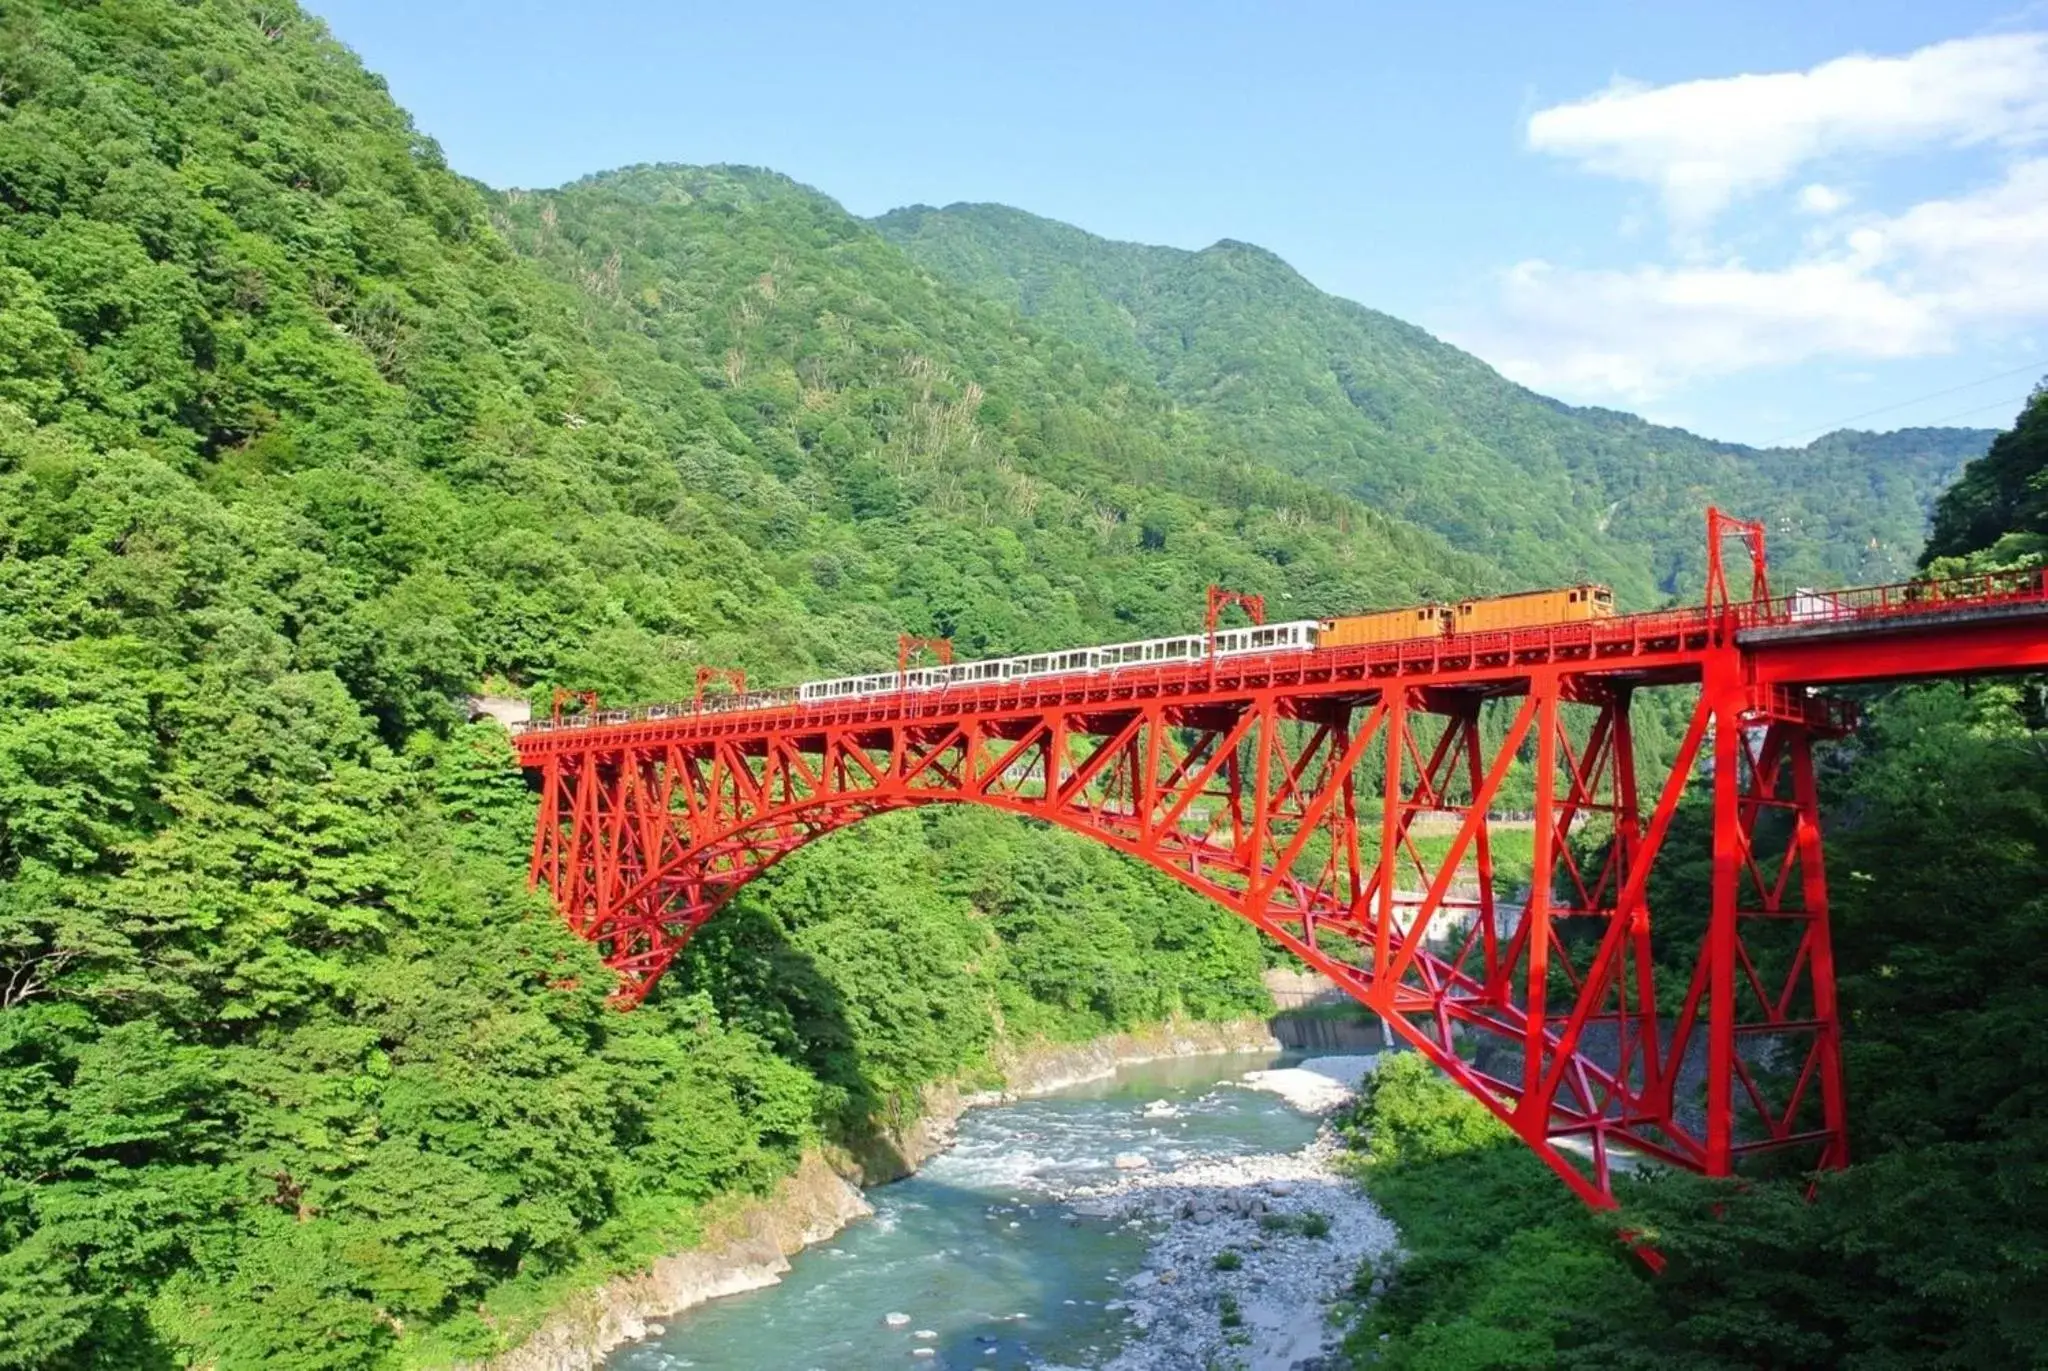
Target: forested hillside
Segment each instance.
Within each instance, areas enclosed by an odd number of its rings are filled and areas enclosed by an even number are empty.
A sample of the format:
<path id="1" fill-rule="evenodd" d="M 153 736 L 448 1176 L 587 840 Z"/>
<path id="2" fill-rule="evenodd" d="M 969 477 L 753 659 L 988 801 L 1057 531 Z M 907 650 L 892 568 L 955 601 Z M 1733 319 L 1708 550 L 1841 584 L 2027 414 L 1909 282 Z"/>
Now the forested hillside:
<path id="1" fill-rule="evenodd" d="M 1935 496 L 1991 438 L 1982 430 L 1935 429 L 1831 434 L 1804 449 L 1759 451 L 1702 438 L 1613 411 L 1567 407 L 1508 382 L 1481 361 L 1402 321 L 1317 290 L 1270 251 L 1228 240 L 1197 252 L 1116 242 L 1000 205 L 900 209 L 875 221 L 883 233 L 940 278 L 972 289 L 1159 382 L 1172 397 L 1269 463 L 1363 498 L 1494 558 L 1520 583 L 1551 583 L 1589 575 L 1610 580 L 1635 604 L 1654 594 L 1693 593 L 1701 578 L 1700 509 L 1711 501 L 1770 521 L 1775 563 L 1785 578 L 1831 584 L 1884 582 L 1910 570 Z"/>
<path id="2" fill-rule="evenodd" d="M 613 698 L 683 692 L 698 661 L 737 662 L 770 679 L 885 661 L 898 629 L 951 632 L 976 649 L 1096 640 L 1188 624 L 1210 578 L 1319 606 L 1446 592 L 1493 574 L 1428 537 L 1250 462 L 1074 346 L 1033 334 L 1000 309 L 929 285 L 870 231 L 777 178 L 733 172 L 628 179 L 621 192 L 503 200 L 461 179 L 318 22 L 282 3 L 11 5 L 0 19 L 0 1319 L 0 1366 L 294 1368 L 435 1364 L 503 1344 L 560 1292 L 684 1243 L 707 1196 L 766 1184 L 812 1141 L 861 1141 L 935 1076 L 980 1070 L 997 1029 L 1073 1037 L 1172 1013 L 1235 1014 L 1264 1004 L 1253 935 L 1181 891 L 1046 832 L 964 816 L 884 822 L 807 855 L 737 905 L 654 1003 L 630 1017 L 603 1009 L 607 975 L 522 887 L 533 809 L 500 733 L 461 722 L 464 691 L 595 684 Z M 604 247 L 612 215 L 638 205 L 647 225 Z M 644 272 L 636 241 L 675 249 Z"/>
<path id="3" fill-rule="evenodd" d="M 1385 1072 L 1351 1123 L 1367 1183 L 1403 1228 L 1410 1259 L 1380 1274 L 1386 1296 L 1363 1315 L 1349 1346 L 1379 1365 L 1445 1371 L 1506 1367 L 1661 1368 L 1974 1368 L 2048 1365 L 2048 925 L 2048 690 L 2036 679 L 1896 688 L 1867 699 L 1862 731 L 1830 751 L 1822 778 L 1833 940 L 1844 1023 L 1852 1166 L 1809 1191 L 1803 1177 L 1724 1184 L 1659 1174 L 1619 1185 L 1620 1214 L 1589 1216 L 1550 1184 L 1544 1169 L 1479 1108 L 1423 1068 Z M 1929 566 L 1940 574 L 2048 564 L 2038 494 L 2048 483 L 2048 391 L 2038 391 L 2017 421 L 1939 502 Z M 1652 895 L 1658 909 L 1705 904 L 1704 863 Z M 1653 1242 L 1670 1264 L 1655 1278 L 1616 1239 L 1623 1232 Z M 1703 816 L 1680 814 L 1686 842 L 1705 839 Z"/>
<path id="4" fill-rule="evenodd" d="M 1176 887 L 1059 835 L 977 814 L 893 817 L 801 854 L 734 904 L 644 1010 L 610 1013 L 605 972 L 523 886 L 533 804 L 496 726 L 464 723 L 464 693 L 596 686 L 611 700 L 686 694 L 697 663 L 740 665 L 767 682 L 889 662 L 897 632 L 944 633 L 975 653 L 1142 635 L 1195 623 L 1205 583 L 1222 580 L 1304 614 L 1492 588 L 1570 563 L 1651 580 L 1640 542 L 1590 542 L 1545 500 L 1466 545 L 1340 494 L 1304 459 L 1317 434 L 1263 433 L 1157 383 L 1152 372 L 924 271 L 870 226 L 775 174 L 737 169 L 634 168 L 549 193 L 496 192 L 463 179 L 317 20 L 281 0 L 30 0 L 0 8 L 0 1368 L 314 1368 L 437 1366 L 511 1341 L 558 1295 L 688 1241 L 708 1198 L 765 1186 L 813 1143 L 869 1144 L 934 1078 L 983 1071 L 998 1033 L 1076 1037 L 1176 1013 L 1225 1016 L 1263 1006 L 1254 935 Z M 1659 494 L 1687 511 L 1683 546 L 1695 548 L 1698 491 Z M 1436 473 L 1511 494 L 1483 464 Z"/>

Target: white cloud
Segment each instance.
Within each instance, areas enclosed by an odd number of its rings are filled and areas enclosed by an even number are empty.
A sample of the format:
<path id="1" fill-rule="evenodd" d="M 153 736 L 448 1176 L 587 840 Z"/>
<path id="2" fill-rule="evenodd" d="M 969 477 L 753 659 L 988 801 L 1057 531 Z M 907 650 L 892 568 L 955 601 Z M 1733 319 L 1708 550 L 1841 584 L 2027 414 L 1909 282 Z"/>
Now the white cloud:
<path id="1" fill-rule="evenodd" d="M 2048 319 L 2048 159 L 2028 161 L 2013 168 L 2004 183 L 1972 197 L 1924 202 L 1878 228 L 1887 260 L 1899 262 L 1902 287 L 1933 301 L 1942 312 L 1959 321 Z"/>
<path id="2" fill-rule="evenodd" d="M 1971 332 L 2011 331 L 2048 318 L 2048 157 L 2019 163 L 1995 186 L 1961 197 L 1923 202 L 1896 216 L 1865 216 L 1845 233 L 1823 235 L 1801 256 L 1782 267 L 1758 268 L 1739 260 L 1589 271 L 1530 260 L 1505 272 L 1499 317 L 1471 343 L 1507 374 L 1539 389 L 1640 404 L 1691 380 L 1816 359 L 1897 359 L 1949 351 Z"/>
<path id="3" fill-rule="evenodd" d="M 1783 184 L 1816 159 L 1847 153 L 1885 153 L 1917 148 L 2025 143 L 2048 134 L 2048 33 L 2012 33 L 1942 42 L 1899 57 L 1845 56 L 1801 72 L 1733 76 L 1654 87 L 1622 82 L 1591 98 L 1539 110 L 1528 122 L 1530 146 L 1571 159 L 1590 171 L 1657 186 L 1676 224 L 1696 230 L 1741 196 Z"/>
<path id="4" fill-rule="evenodd" d="M 1850 197 L 1845 193 L 1827 185 L 1819 183 L 1811 183 L 1802 188 L 1798 196 L 1798 206 L 1801 211 L 1810 215 L 1825 216 L 1838 212 L 1850 203 Z"/>
<path id="5" fill-rule="evenodd" d="M 1506 275 L 1503 305 L 1518 346 L 1491 349 L 1502 372 L 1537 388 L 1609 396 L 1637 403 L 1663 394 L 1682 379 L 1796 362 L 1821 354 L 1900 358 L 1940 349 L 1948 338 L 1941 322 L 1929 309 L 1841 259 L 1768 272 L 1732 262 L 1720 266 L 1599 271 L 1572 270 L 1533 260 L 1514 267 Z"/>

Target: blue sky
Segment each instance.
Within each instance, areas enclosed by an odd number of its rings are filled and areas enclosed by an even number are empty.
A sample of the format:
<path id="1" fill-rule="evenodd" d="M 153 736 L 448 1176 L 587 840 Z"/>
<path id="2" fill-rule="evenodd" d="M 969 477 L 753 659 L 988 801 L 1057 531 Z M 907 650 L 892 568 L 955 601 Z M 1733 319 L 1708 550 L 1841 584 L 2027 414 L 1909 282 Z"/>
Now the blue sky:
<path id="1" fill-rule="evenodd" d="M 783 170 L 867 216 L 910 202 L 1001 201 L 1112 237 L 1195 248 L 1228 236 L 1271 247 L 1321 287 L 1427 327 L 1547 394 L 1638 411 L 1718 438 L 1798 443 L 1846 420 L 1873 429 L 1941 422 L 2002 427 L 2048 362 L 2048 4 L 1756 3 L 1522 5 L 1207 4 L 867 5 L 760 0 L 741 5 L 313 0 L 461 170 L 496 186 L 546 186 L 635 161 L 744 162 Z"/>

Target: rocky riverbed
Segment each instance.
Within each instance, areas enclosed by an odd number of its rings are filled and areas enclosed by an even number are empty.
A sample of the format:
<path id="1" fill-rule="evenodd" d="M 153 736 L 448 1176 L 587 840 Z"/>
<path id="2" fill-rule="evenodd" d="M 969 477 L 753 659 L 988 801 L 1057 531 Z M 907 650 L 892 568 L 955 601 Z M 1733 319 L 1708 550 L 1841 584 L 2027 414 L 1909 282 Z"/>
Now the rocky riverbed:
<path id="1" fill-rule="evenodd" d="M 1329 1304 L 1345 1295 L 1361 1262 L 1394 1247 L 1396 1231 L 1355 1183 L 1340 1175 L 1333 1164 L 1339 1146 L 1326 1130 L 1297 1152 L 1201 1160 L 1164 1170 L 1138 1169 L 1111 1185 L 1077 1188 L 1066 1200 L 1077 1218 L 1137 1225 L 1152 1238 L 1141 1269 L 1122 1281 L 1123 1296 L 1108 1307 L 1124 1309 L 1136 1331 L 1103 1371 L 1204 1371 L 1210 1367 L 1265 1371 L 1304 1371 L 1319 1366 L 1334 1334 L 1327 1321 Z M 1324 1058 L 1304 1066 L 1247 1074 L 1242 1083 L 1280 1094 L 1298 1107 L 1320 1112 L 1346 1101 L 1372 1058 Z"/>
<path id="2" fill-rule="evenodd" d="M 1334 1165 L 1336 1148 L 1317 1116 L 1348 1096 L 1370 1058 L 1322 1058 L 1275 1070 L 1257 1059 L 1162 1062 L 1044 1096 L 979 1108 L 962 1119 L 956 1140 L 908 1180 L 869 1192 L 875 1213 L 792 1263 L 781 1284 L 703 1306 L 612 1358 L 612 1371 L 780 1371 L 850 1367 L 995 1368 L 999 1371 L 1306 1371 L 1327 1354 L 1329 1302 L 1346 1295 L 1359 1263 L 1395 1241 L 1391 1227 Z"/>

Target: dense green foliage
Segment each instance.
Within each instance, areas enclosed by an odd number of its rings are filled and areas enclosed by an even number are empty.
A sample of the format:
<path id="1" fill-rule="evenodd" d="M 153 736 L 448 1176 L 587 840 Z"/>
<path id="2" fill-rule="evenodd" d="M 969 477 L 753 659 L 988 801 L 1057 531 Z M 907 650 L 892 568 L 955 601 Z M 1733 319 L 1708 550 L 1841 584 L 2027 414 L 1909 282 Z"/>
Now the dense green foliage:
<path id="1" fill-rule="evenodd" d="M 1823 788 L 1836 961 L 1845 1016 L 1853 1166 L 1821 1180 L 1811 1204 L 1798 1178 L 1729 1186 L 1670 1176 L 1621 1184 L 1622 1212 L 1601 1222 L 1582 1212 L 1482 1110 L 1410 1058 L 1383 1072 L 1351 1123 L 1367 1182 L 1403 1229 L 1410 1260 L 1361 1278 L 1387 1287 L 1350 1339 L 1353 1352 L 1392 1367 L 1989 1367 L 2048 1363 L 2048 1036 L 2048 715 L 2039 683 L 1903 688 L 1868 702 L 1866 729 L 1832 755 Z M 2041 563 L 2040 539 L 2022 511 L 2048 471 L 2039 398 L 1943 501 L 1937 516 L 1939 571 Z M 1676 866 L 1652 901 L 1661 912 L 1703 907 L 1704 861 Z M 1671 1263 L 1656 1280 L 1623 1252 L 1620 1232 L 1643 1234 Z M 1664 936 L 1684 937 L 1684 922 L 1665 919 Z"/>
<path id="2" fill-rule="evenodd" d="M 1701 513 L 1710 501 L 1770 522 L 1778 571 L 1805 583 L 1871 583 L 1901 578 L 1913 565 L 1933 497 L 1989 439 L 1981 430 L 1924 429 L 1882 435 L 1839 431 L 1803 449 L 1759 451 L 1709 440 L 1612 411 L 1566 407 L 1508 382 L 1479 360 L 1401 321 L 1318 291 L 1277 257 L 1255 246 L 1226 240 L 1198 252 L 1114 242 L 1001 205 L 895 210 L 876 224 L 936 275 L 987 295 L 1157 381 L 1180 403 L 1273 464 L 1363 497 L 1499 562 L 1517 585 L 1606 578 L 1637 607 L 1662 594 L 1696 594 L 1703 574 Z"/>
<path id="3" fill-rule="evenodd" d="M 689 1240 L 718 1196 L 767 1186 L 813 1143 L 870 1149 L 932 1079 L 984 1071 L 1000 1035 L 1075 1037 L 1175 1014 L 1234 1015 L 1263 1004 L 1255 937 L 1177 887 L 1068 837 L 979 813 L 900 815 L 796 856 L 715 922 L 644 1010 L 608 1011 L 604 970 L 523 885 L 533 803 L 495 726 L 464 723 L 463 693 L 595 686 L 614 698 L 685 694 L 698 662 L 734 663 L 770 681 L 887 662 L 896 632 L 947 633 L 972 652 L 1110 639 L 1188 626 L 1211 579 L 1314 613 L 1505 585 L 1500 562 L 1277 466 L 1266 436 L 1155 383 L 1150 372 L 927 275 L 877 231 L 780 176 L 742 169 L 635 168 L 549 193 L 496 193 L 460 179 L 347 51 L 290 4 L 226 0 L 33 1 L 0 8 L 0 1368 L 334 1368 L 440 1364 L 504 1344 L 562 1292 Z"/>
<path id="4" fill-rule="evenodd" d="M 950 635 L 963 653 L 982 654 L 1179 631 L 1189 625 L 1210 579 L 1261 592 L 1292 614 L 1397 600 L 1451 585 L 1497 581 L 1491 567 L 1418 532 L 1244 458 L 1154 391 L 1072 344 L 1026 330 L 1010 312 L 936 285 L 870 229 L 825 198 L 767 171 L 657 167 L 609 173 L 556 192 L 507 194 L 492 213 L 507 240 L 557 277 L 588 288 L 587 326 L 619 384 L 673 407 L 698 396 L 701 412 L 676 417 L 672 446 L 686 495 L 749 544 L 751 560 L 794 605 L 806 663 L 866 667 L 891 663 L 897 629 Z M 755 639 L 732 649 L 748 666 L 787 667 L 791 654 L 767 656 L 782 633 L 763 624 Z"/>
<path id="5" fill-rule="evenodd" d="M 1999 435 L 1983 459 L 1972 463 L 1954 485 L 1944 493 L 1936 509 L 1923 560 L 1987 554 L 1979 560 L 2005 566 L 2048 553 L 2048 388 L 2037 389 L 2011 429 Z"/>
<path id="6" fill-rule="evenodd" d="M 287 6 L 140 4 L 10 7 L 0 42 L 0 750 L 0 1366 L 342 1367 L 437 1361 L 499 1344 L 558 1291 L 687 1240 L 706 1199 L 772 1181 L 809 1142 L 861 1142 L 935 1076 L 982 1070 L 998 1030 L 1078 1036 L 1178 1012 L 1232 1014 L 1263 1004 L 1255 939 L 1189 895 L 1056 834 L 957 815 L 881 822 L 800 860 L 743 902 L 643 1013 L 605 1010 L 608 976 L 522 886 L 532 804 L 495 729 L 462 725 L 457 697 L 484 679 L 540 691 L 557 679 L 627 694 L 679 691 L 705 657 L 786 673 L 879 660 L 899 626 L 1010 647 L 1182 623 L 1211 575 L 1305 596 L 1404 596 L 1468 573 L 1431 538 L 1305 495 L 1261 468 L 1212 455 L 1207 495 L 1145 483 L 1179 435 L 1169 414 L 1136 415 L 1068 349 L 1017 335 L 988 308 L 899 287 L 886 261 L 841 268 L 822 204 L 767 176 L 710 174 L 737 191 L 771 186 L 740 235 L 726 205 L 688 222 L 704 297 L 660 340 L 605 285 L 518 255 L 491 221 L 553 212 L 495 199 L 452 175 L 348 54 Z M 835 292 L 775 345 L 756 340 L 746 388 L 686 321 L 742 315 L 770 270 Z M 774 404 L 805 337 L 831 353 L 838 405 Z M 926 479 L 942 455 L 962 471 L 1037 491 L 987 517 Z"/>

